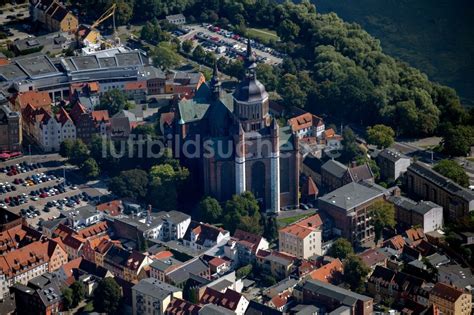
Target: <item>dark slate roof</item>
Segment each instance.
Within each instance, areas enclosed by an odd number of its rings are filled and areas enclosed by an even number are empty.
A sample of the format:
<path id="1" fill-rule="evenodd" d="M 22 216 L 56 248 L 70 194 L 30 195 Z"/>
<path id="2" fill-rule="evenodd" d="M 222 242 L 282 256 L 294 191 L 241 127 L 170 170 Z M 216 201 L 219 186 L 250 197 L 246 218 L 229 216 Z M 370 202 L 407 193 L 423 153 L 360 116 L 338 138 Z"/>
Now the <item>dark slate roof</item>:
<path id="1" fill-rule="evenodd" d="M 321 166 L 321 169 L 326 171 L 334 176 L 338 178 L 342 178 L 344 176 L 348 169 L 345 165 L 335 160 L 329 160 Z"/>
<path id="2" fill-rule="evenodd" d="M 373 179 L 374 175 L 373 175 L 372 171 L 367 163 L 365 163 L 365 164 L 349 168 L 349 172 L 353 181 L 358 182 L 365 180 Z"/>
<path id="3" fill-rule="evenodd" d="M 193 274 L 198 275 L 205 272 L 209 269 L 208 265 L 204 263 L 201 259 L 197 259 L 171 272 L 168 276 L 172 282 L 177 284 L 182 283 L 189 279 L 190 278 L 190 274 Z"/>
<path id="4" fill-rule="evenodd" d="M 416 202 L 408 198 L 401 196 L 391 196 L 390 198 L 389 196 L 389 201 L 393 203 L 397 206 L 403 209 L 416 212 L 422 215 L 426 214 L 428 212 L 434 208 L 438 208 L 442 207 L 430 201 L 424 201 Z"/>
<path id="5" fill-rule="evenodd" d="M 358 301 L 367 301 L 371 300 L 371 298 L 334 285 L 330 284 L 317 280 L 307 280 L 303 286 L 304 289 L 311 291 L 315 294 L 326 296 L 341 302 L 341 304 L 350 306 L 355 304 Z"/>
<path id="6" fill-rule="evenodd" d="M 163 300 L 170 295 L 175 292 L 181 291 L 181 289 L 166 283 L 153 278 L 147 278 L 139 281 L 136 285 L 132 287 L 132 289 L 145 295 L 151 296 L 159 300 Z"/>
<path id="7" fill-rule="evenodd" d="M 396 272 L 392 270 L 382 266 L 377 265 L 379 266 L 376 266 L 373 272 L 370 277 L 370 279 L 369 281 L 376 279 L 382 280 L 388 283 L 390 283 L 394 277 Z"/>
<path id="8" fill-rule="evenodd" d="M 326 203 L 348 211 L 353 209 L 359 205 L 374 199 L 382 195 L 383 193 L 377 190 L 365 186 L 357 183 L 352 182 L 333 191 L 320 198 L 319 201 L 320 202 Z"/>
<path id="9" fill-rule="evenodd" d="M 251 300 L 245 313 L 245 315 L 282 315 L 283 313 L 277 310 L 265 305 L 252 300 Z"/>
<path id="10" fill-rule="evenodd" d="M 474 192 L 464 188 L 438 173 L 431 169 L 426 165 L 420 162 L 412 163 L 408 168 L 408 170 L 413 172 L 433 183 L 437 186 L 444 189 L 452 194 L 456 195 L 465 200 L 469 202 L 474 200 Z"/>
<path id="11" fill-rule="evenodd" d="M 317 173 L 319 173 L 321 172 L 321 168 L 323 164 L 321 160 L 321 159 L 315 157 L 311 155 L 309 155 L 304 158 L 303 163 L 305 165 L 313 171 Z"/>
<path id="12" fill-rule="evenodd" d="M 401 159 L 404 158 L 408 159 L 410 158 L 398 152 L 391 149 L 384 149 L 383 151 L 379 152 L 378 157 L 386 159 L 392 162 L 396 162 Z"/>
<path id="13" fill-rule="evenodd" d="M 254 102 L 260 102 L 268 97 L 268 93 L 267 93 L 263 84 L 255 78 L 253 79 L 246 78 L 240 82 L 233 95 L 234 95 L 235 99 L 241 102 L 251 103 Z"/>
<path id="14" fill-rule="evenodd" d="M 195 243 L 199 245 L 204 245 L 207 241 L 216 242 L 219 234 L 221 233 L 225 233 L 226 231 L 222 229 L 208 224 L 202 223 L 195 221 L 191 221 L 191 222 L 183 238 L 185 240 L 191 241 L 191 232 L 195 229 L 200 229 L 199 234 Z"/>

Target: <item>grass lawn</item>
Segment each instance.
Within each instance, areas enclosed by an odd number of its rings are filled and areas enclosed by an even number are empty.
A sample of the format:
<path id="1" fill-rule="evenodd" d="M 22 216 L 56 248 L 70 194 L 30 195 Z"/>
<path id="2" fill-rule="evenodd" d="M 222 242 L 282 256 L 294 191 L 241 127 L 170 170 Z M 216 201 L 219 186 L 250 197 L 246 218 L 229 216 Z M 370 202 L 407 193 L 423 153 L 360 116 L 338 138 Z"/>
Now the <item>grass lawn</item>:
<path id="1" fill-rule="evenodd" d="M 267 29 L 248 28 L 247 31 L 247 35 L 253 38 L 259 39 L 262 41 L 268 42 L 270 40 L 274 40 L 278 42 L 279 38 L 275 31 Z"/>
<path id="2" fill-rule="evenodd" d="M 309 216 L 313 215 L 315 213 L 310 213 L 308 214 L 302 214 L 291 217 L 284 218 L 280 219 L 277 219 L 277 222 L 280 227 L 283 227 L 293 223 Z"/>

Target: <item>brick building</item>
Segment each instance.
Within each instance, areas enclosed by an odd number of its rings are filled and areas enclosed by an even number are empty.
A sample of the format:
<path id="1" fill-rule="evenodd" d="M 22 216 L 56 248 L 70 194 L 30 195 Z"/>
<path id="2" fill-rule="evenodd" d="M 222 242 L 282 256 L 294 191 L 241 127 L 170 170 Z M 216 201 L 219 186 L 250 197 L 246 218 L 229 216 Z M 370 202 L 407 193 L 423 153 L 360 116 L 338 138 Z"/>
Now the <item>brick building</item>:
<path id="1" fill-rule="evenodd" d="M 370 224 L 371 218 L 369 212 L 369 207 L 379 200 L 383 200 L 384 195 L 383 191 L 356 183 L 350 183 L 329 193 L 319 199 L 320 210 L 325 212 L 334 219 L 335 228 L 340 231 L 341 236 L 351 241 L 353 245 L 359 245 L 373 241 L 375 237 L 373 225 Z"/>
<path id="2" fill-rule="evenodd" d="M 455 220 L 464 216 L 474 210 L 474 192 L 462 187 L 451 180 L 432 170 L 429 166 L 420 162 L 416 162 L 408 167 L 405 179 L 406 192 L 411 195 L 417 198 L 431 201 L 443 207 L 444 211 L 444 218 L 447 220 Z"/>

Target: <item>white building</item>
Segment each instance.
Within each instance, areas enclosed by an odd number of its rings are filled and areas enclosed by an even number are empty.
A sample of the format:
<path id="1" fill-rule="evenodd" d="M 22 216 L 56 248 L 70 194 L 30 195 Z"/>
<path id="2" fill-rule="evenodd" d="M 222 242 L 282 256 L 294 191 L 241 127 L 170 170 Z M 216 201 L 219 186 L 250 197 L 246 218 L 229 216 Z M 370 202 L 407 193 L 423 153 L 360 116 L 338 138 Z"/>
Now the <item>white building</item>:
<path id="1" fill-rule="evenodd" d="M 223 241 L 230 238 L 230 233 L 224 229 L 216 227 L 212 225 L 193 221 L 192 220 L 187 231 L 183 238 L 184 242 L 183 241 L 184 245 L 189 247 L 195 250 L 200 250 L 210 248 Z"/>
<path id="2" fill-rule="evenodd" d="M 424 233 L 435 231 L 443 227 L 443 209 L 441 206 L 429 201 L 422 201 L 416 202 L 408 198 L 400 196 L 395 196 L 388 198 L 395 206 L 396 213 L 395 216 L 397 223 L 407 226 L 405 227 L 417 226 L 421 226 Z"/>
<path id="3" fill-rule="evenodd" d="M 322 222 L 318 214 L 312 216 L 285 227 L 279 230 L 279 250 L 297 257 L 306 259 L 315 255 L 322 256 L 322 232 L 321 230 Z"/>
<path id="4" fill-rule="evenodd" d="M 142 315 L 157 315 L 164 314 L 172 298 L 178 298 L 182 299 L 182 293 L 181 289 L 153 278 L 141 279 L 136 285 L 132 287 L 132 314 L 135 315 L 139 314 Z"/>

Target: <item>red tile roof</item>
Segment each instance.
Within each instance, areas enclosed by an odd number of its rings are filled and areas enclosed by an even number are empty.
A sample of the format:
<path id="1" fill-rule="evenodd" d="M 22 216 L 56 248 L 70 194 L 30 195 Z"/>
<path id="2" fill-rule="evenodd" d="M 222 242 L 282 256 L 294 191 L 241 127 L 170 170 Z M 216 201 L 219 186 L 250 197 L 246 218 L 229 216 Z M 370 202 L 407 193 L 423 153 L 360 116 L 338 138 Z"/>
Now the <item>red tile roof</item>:
<path id="1" fill-rule="evenodd" d="M 292 294 L 288 291 L 286 291 L 284 292 L 274 296 L 271 300 L 271 302 L 276 309 L 279 309 L 286 305 L 288 302 L 288 300 L 291 295 Z"/>
<path id="2" fill-rule="evenodd" d="M 343 266 L 342 262 L 338 259 L 336 259 L 331 262 L 311 272 L 309 275 L 313 280 L 317 280 L 322 281 L 328 283 L 330 283 L 332 280 L 343 272 Z"/>
<path id="3" fill-rule="evenodd" d="M 296 132 L 300 130 L 314 126 L 316 126 L 314 127 L 320 126 L 324 123 L 323 122 L 321 118 L 310 113 L 307 113 L 288 119 L 288 123 L 291 127 L 294 132 Z"/>
<path id="4" fill-rule="evenodd" d="M 224 264 L 228 264 L 229 262 L 223 259 L 218 257 L 215 257 L 209 261 L 209 265 L 210 265 L 217 268 L 218 267 L 223 265 Z"/>
<path id="5" fill-rule="evenodd" d="M 16 100 L 20 107 L 20 109 L 24 109 L 28 103 L 29 104 L 31 105 L 35 108 L 43 108 L 47 109 L 51 107 L 52 101 L 51 97 L 50 97 L 48 92 L 44 91 L 29 91 L 25 92 L 22 92 L 17 95 L 17 99 Z"/>
<path id="6" fill-rule="evenodd" d="M 165 312 L 166 315 L 198 315 L 201 308 L 200 306 L 178 298 L 173 298 L 169 304 Z"/>
<path id="7" fill-rule="evenodd" d="M 107 110 L 95 110 L 91 112 L 93 120 L 97 123 L 102 122 L 109 122 L 110 118 L 109 119 L 109 114 Z"/>
<path id="8" fill-rule="evenodd" d="M 73 122 L 72 121 L 71 117 L 69 115 L 63 107 L 61 107 L 58 113 L 57 115 L 56 113 L 56 120 L 63 125 L 67 123 L 69 121 Z"/>
<path id="9" fill-rule="evenodd" d="M 129 82 L 125 84 L 124 89 L 127 90 L 141 90 L 146 89 L 147 86 L 146 81 L 137 81 L 135 82 Z"/>
<path id="10" fill-rule="evenodd" d="M 200 304 L 207 304 L 209 303 L 219 305 L 223 307 L 234 311 L 237 307 L 239 302 L 242 297 L 242 295 L 234 290 L 228 289 L 223 293 L 220 292 L 211 288 L 207 287 L 204 292 L 200 299 Z"/>
<path id="11" fill-rule="evenodd" d="M 285 233 L 290 234 L 296 236 L 300 239 L 304 239 L 310 234 L 318 229 L 322 224 L 321 218 L 318 213 L 307 218 L 289 225 L 279 230 L 280 233 Z"/>
<path id="12" fill-rule="evenodd" d="M 412 228 L 405 231 L 406 234 L 408 239 L 412 242 L 415 242 L 420 240 L 425 239 L 425 235 L 423 231 L 423 228 Z"/>
<path id="13" fill-rule="evenodd" d="M 404 246 L 406 243 L 402 236 L 401 235 L 397 235 L 387 240 L 383 243 L 383 247 L 390 247 L 396 250 L 402 250 Z"/>
<path id="14" fill-rule="evenodd" d="M 385 262 L 387 258 L 387 256 L 381 252 L 376 248 L 372 249 L 369 249 L 359 254 L 358 255 L 366 265 L 370 267 Z"/>
<path id="15" fill-rule="evenodd" d="M 99 211 L 103 211 L 101 212 L 107 211 L 109 215 L 114 216 L 116 216 L 120 214 L 123 207 L 122 206 L 122 201 L 120 200 L 115 200 L 108 202 L 97 205 L 96 208 Z"/>

